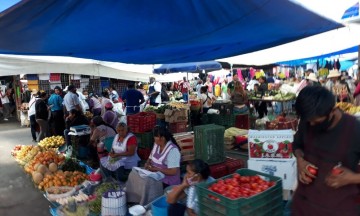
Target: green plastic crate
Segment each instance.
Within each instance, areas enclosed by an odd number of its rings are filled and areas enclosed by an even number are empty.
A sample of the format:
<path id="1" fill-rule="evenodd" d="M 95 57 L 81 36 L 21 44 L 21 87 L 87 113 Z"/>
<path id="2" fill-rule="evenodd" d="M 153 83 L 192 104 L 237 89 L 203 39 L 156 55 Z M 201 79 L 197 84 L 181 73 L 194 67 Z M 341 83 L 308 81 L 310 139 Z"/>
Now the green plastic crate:
<path id="1" fill-rule="evenodd" d="M 215 124 L 227 127 L 230 127 L 235 126 L 236 119 L 236 115 L 230 114 L 220 115 L 216 114 L 213 114 L 209 115 L 209 122 Z"/>
<path id="2" fill-rule="evenodd" d="M 259 175 L 263 177 L 267 180 L 276 182 L 276 184 L 270 188 L 258 194 L 248 198 L 242 198 L 234 200 L 230 199 L 212 191 L 208 190 L 209 186 L 216 182 L 208 183 L 200 183 L 196 185 L 196 188 L 198 196 L 200 212 L 199 216 L 225 216 L 229 215 L 234 216 L 267 216 L 269 215 L 274 216 L 278 216 L 283 215 L 283 197 L 282 182 L 281 178 L 252 170 L 246 169 L 240 169 L 235 172 L 245 176 L 250 176 Z M 221 178 L 222 179 L 226 179 L 232 177 L 233 173 L 229 175 Z M 209 195 L 220 199 L 220 202 L 210 198 Z"/>
<path id="3" fill-rule="evenodd" d="M 203 125 L 194 127 L 195 149 L 195 158 L 201 159 L 210 165 L 220 163 L 225 161 L 224 139 L 224 135 L 225 127 L 213 124 L 209 124 L 207 125 Z"/>
<path id="4" fill-rule="evenodd" d="M 145 132 L 143 133 L 133 133 L 135 134 L 137 138 L 138 146 L 140 148 L 148 148 L 152 149 L 154 143 L 154 139 L 153 132 Z"/>

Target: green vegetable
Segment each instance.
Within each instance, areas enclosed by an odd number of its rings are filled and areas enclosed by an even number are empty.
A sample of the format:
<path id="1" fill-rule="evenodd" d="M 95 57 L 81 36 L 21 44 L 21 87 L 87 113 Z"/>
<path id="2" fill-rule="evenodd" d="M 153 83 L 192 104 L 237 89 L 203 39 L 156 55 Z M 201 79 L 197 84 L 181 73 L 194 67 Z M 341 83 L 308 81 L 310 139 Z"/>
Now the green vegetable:
<path id="1" fill-rule="evenodd" d="M 96 199 L 90 202 L 89 203 L 89 208 L 92 213 L 99 214 L 101 213 L 101 205 L 102 195 L 106 192 L 110 190 L 119 190 L 120 188 L 120 186 L 116 183 L 108 182 L 103 183 L 97 187 L 95 191 Z"/>
<path id="2" fill-rule="evenodd" d="M 80 165 L 74 160 L 70 158 L 69 158 L 67 159 L 66 159 L 64 163 L 60 166 L 60 169 L 64 171 L 79 171 L 85 173 L 86 173 L 86 168 Z"/>

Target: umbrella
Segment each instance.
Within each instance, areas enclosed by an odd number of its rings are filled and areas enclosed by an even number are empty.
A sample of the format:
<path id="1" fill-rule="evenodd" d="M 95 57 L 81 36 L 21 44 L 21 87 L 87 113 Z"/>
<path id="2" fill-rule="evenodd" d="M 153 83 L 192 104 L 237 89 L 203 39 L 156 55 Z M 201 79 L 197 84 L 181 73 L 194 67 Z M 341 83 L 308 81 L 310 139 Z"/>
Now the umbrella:
<path id="1" fill-rule="evenodd" d="M 154 67 L 153 73 L 158 74 L 174 73 L 179 72 L 190 72 L 194 73 L 195 72 L 199 72 L 204 70 L 207 71 L 220 70 L 222 67 L 220 63 L 215 61 L 207 61 L 203 62 L 190 62 L 186 63 L 166 64 L 158 65 Z"/>

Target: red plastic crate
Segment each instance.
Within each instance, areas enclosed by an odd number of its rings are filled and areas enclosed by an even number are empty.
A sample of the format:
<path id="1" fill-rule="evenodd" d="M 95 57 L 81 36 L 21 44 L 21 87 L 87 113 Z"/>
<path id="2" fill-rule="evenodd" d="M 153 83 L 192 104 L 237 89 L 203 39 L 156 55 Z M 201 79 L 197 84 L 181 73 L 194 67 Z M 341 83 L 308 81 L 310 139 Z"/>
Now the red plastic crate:
<path id="1" fill-rule="evenodd" d="M 238 115 L 236 116 L 235 125 L 236 128 L 245 129 L 249 129 L 249 115 L 245 114 L 246 115 Z"/>
<path id="2" fill-rule="evenodd" d="M 222 163 L 213 165 L 210 165 L 211 176 L 216 179 L 228 175 L 227 168 L 225 164 L 225 162 Z"/>
<path id="3" fill-rule="evenodd" d="M 169 123 L 169 131 L 172 133 L 179 133 L 186 132 L 187 130 L 186 125 L 187 127 L 187 122 L 178 122 L 174 123 Z"/>
<path id="4" fill-rule="evenodd" d="M 50 80 L 51 82 L 55 82 L 59 81 L 60 82 L 61 81 L 61 77 L 59 76 L 62 74 L 56 73 L 51 73 L 50 76 Z"/>
<path id="5" fill-rule="evenodd" d="M 148 160 L 149 157 L 151 153 L 151 149 L 149 148 L 138 148 L 137 153 L 141 160 Z"/>
<path id="6" fill-rule="evenodd" d="M 224 162 L 228 173 L 229 174 L 235 173 L 236 170 L 243 168 L 245 168 L 245 164 L 243 160 L 242 159 L 238 159 L 226 158 L 226 161 Z"/>
<path id="7" fill-rule="evenodd" d="M 136 133 L 141 133 L 151 131 L 156 125 L 156 114 L 152 112 L 141 112 L 136 114 L 127 116 L 127 123 L 130 128 L 130 131 Z"/>

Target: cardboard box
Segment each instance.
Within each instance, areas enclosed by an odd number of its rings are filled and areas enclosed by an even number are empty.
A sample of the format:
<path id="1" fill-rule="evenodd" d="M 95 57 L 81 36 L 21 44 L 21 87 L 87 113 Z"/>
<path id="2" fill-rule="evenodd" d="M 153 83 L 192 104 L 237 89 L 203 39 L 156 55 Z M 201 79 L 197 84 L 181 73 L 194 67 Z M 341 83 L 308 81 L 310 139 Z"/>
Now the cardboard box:
<path id="1" fill-rule="evenodd" d="M 293 190 L 296 188 L 297 184 L 297 169 L 296 160 L 294 157 L 293 159 L 287 160 L 280 160 L 258 159 L 249 159 L 248 162 L 248 168 L 257 171 L 265 173 L 282 178 L 283 188 L 285 190 Z"/>
<path id="2" fill-rule="evenodd" d="M 260 159 L 260 158 L 283 159 L 289 159 L 293 158 L 293 152 L 292 148 L 293 138 L 293 130 L 249 130 L 248 139 L 249 158 L 255 158 Z"/>
<path id="3" fill-rule="evenodd" d="M 183 122 L 188 121 L 188 114 L 187 110 L 175 110 L 167 109 L 164 114 L 165 118 L 165 121 L 171 123 L 179 122 Z"/>

